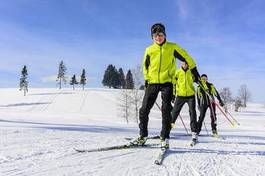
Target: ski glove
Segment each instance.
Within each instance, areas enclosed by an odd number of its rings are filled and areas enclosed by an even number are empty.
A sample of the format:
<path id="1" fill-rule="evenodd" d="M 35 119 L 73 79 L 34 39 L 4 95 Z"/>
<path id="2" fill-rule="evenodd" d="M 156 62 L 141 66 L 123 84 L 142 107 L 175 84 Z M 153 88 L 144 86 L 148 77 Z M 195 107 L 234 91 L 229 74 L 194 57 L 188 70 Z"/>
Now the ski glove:
<path id="1" fill-rule="evenodd" d="M 223 107 L 224 105 L 225 104 L 221 101 L 220 103 L 219 101 L 220 106 Z"/>
<path id="2" fill-rule="evenodd" d="M 175 103 L 175 99 L 176 99 L 174 95 L 173 94 L 171 102 L 174 104 Z"/>
<path id="3" fill-rule="evenodd" d="M 145 88 L 149 87 L 148 86 L 148 82 L 149 81 L 145 80 Z"/>

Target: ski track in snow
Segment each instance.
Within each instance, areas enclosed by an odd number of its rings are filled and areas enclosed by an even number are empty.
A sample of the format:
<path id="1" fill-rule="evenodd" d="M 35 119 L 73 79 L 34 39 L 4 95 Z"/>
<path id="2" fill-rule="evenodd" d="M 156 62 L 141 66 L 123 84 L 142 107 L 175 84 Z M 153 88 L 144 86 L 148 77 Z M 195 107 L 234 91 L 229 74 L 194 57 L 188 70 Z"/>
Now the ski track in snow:
<path id="1" fill-rule="evenodd" d="M 205 130 L 198 139 L 198 143 L 194 147 L 189 146 L 190 137 L 186 133 L 180 122 L 177 123 L 177 128 L 171 131 L 170 149 L 166 154 L 161 167 L 153 164 L 159 152 L 159 145 L 148 148 L 137 148 L 87 153 L 77 153 L 72 148 L 90 149 L 128 143 L 125 137 L 138 137 L 138 128 L 136 124 L 125 124 L 123 119 L 115 118 L 114 110 L 117 99 L 118 91 L 90 89 L 83 91 L 44 89 L 37 89 L 31 94 L 25 97 L 21 97 L 12 90 L 1 89 L 0 94 L 3 98 L 0 101 L 0 175 L 6 176 L 25 175 L 86 175 L 99 176 L 103 175 L 154 176 L 233 176 L 265 175 L 265 132 L 264 128 L 265 118 L 265 108 L 255 105 L 234 115 L 241 124 L 236 128 L 230 128 L 226 120 L 218 112 L 218 127 L 221 138 L 215 138 L 205 135 Z M 155 109 L 150 117 L 149 132 L 150 136 L 159 134 L 161 126 L 160 115 Z M 185 124 L 189 123 L 187 107 L 184 106 L 183 117 Z M 152 144 L 159 144 L 159 139 L 151 139 L 146 142 Z M 95 108 L 104 107 L 105 111 L 97 109 L 92 111 L 91 107 L 93 103 Z M 206 124 L 210 130 L 210 120 L 206 117 Z M 91 111 L 88 117 L 80 116 Z M 96 121 L 94 117 L 103 117 Z M 111 115 L 106 116 L 107 112 Z"/>

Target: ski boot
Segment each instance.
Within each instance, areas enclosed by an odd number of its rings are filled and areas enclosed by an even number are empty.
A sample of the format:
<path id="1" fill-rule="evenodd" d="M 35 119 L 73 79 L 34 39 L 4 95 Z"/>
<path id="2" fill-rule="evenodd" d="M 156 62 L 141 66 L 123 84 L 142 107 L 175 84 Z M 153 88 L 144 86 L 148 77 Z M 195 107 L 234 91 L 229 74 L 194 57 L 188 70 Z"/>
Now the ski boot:
<path id="1" fill-rule="evenodd" d="M 196 145 L 198 138 L 198 136 L 196 132 L 192 132 L 192 140 L 190 144 L 192 146 Z"/>
<path id="2" fill-rule="evenodd" d="M 168 138 L 162 139 L 161 137 L 161 149 L 168 149 L 169 147 L 169 139 Z"/>
<path id="3" fill-rule="evenodd" d="M 213 131 L 213 135 L 212 136 L 216 138 L 220 137 L 219 136 L 217 132 L 217 130 L 213 130 L 212 133 Z"/>
<path id="4" fill-rule="evenodd" d="M 145 143 L 147 139 L 147 137 L 143 137 L 141 136 L 136 139 L 130 142 L 131 145 L 139 145 L 143 146 Z"/>

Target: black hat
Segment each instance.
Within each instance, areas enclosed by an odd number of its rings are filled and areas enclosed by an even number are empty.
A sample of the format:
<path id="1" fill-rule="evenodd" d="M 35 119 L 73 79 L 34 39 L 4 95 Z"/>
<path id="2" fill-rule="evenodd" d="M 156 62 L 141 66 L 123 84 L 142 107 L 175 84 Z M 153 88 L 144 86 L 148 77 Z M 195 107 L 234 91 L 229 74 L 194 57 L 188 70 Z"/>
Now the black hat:
<path id="1" fill-rule="evenodd" d="M 166 37 L 165 29 L 165 26 L 161 23 L 158 23 L 154 24 L 151 28 L 151 36 L 153 36 L 153 34 L 159 33 L 163 33 Z"/>
<path id="2" fill-rule="evenodd" d="M 202 74 L 201 77 L 205 77 L 208 78 L 206 74 Z"/>

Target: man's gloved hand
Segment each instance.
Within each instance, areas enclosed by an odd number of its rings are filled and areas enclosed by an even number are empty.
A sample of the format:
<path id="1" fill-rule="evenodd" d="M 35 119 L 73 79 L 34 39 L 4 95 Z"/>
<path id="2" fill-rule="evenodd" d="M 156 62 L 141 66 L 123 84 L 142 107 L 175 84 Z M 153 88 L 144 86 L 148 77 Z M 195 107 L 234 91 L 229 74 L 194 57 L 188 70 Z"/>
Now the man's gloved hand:
<path id="1" fill-rule="evenodd" d="M 219 106 L 224 107 L 224 103 L 222 101 L 218 103 L 221 105 Z"/>
<path id="2" fill-rule="evenodd" d="M 148 86 L 148 82 L 149 81 L 145 80 L 145 85 L 144 85 L 146 89 Z"/>
<path id="3" fill-rule="evenodd" d="M 171 102 L 174 103 L 175 103 L 175 100 L 176 98 L 173 94 Z"/>

